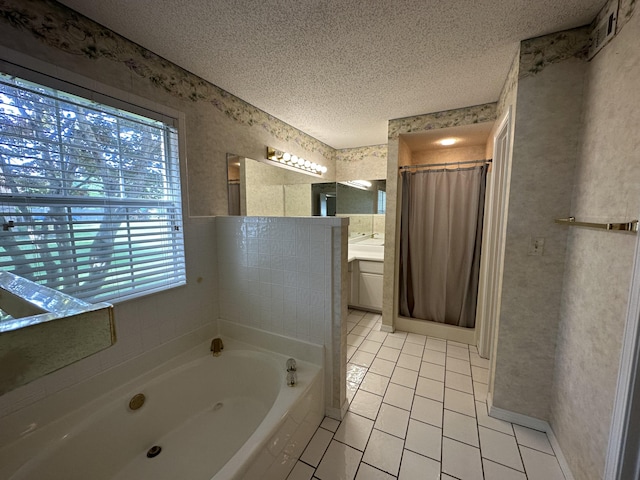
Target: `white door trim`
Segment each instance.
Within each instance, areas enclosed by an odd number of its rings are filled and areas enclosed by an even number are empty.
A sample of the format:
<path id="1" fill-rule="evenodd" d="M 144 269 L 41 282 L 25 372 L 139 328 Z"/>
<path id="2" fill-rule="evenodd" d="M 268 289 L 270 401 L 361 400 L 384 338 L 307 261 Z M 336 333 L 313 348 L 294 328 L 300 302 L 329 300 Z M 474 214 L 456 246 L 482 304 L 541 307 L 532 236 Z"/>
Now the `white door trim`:
<path id="1" fill-rule="evenodd" d="M 604 479 L 609 480 L 623 480 L 623 471 L 628 476 L 627 472 L 634 471 L 636 475 L 640 458 L 638 447 L 640 439 L 640 431 L 636 428 L 628 428 L 631 422 L 632 412 L 640 410 L 640 344 L 638 336 L 640 331 L 640 235 L 637 236 L 636 244 L 624 335 L 611 425 L 605 466 Z"/>
<path id="2" fill-rule="evenodd" d="M 491 358 L 493 354 L 494 338 L 496 330 L 496 324 L 500 309 L 502 278 L 504 262 L 504 240 L 507 216 L 511 159 L 512 110 L 510 106 L 499 123 L 494 138 L 493 161 L 490 186 L 486 228 L 484 237 L 483 254 L 484 262 L 481 269 L 480 292 L 477 316 L 480 320 L 480 331 L 478 344 L 479 354 L 484 358 Z"/>

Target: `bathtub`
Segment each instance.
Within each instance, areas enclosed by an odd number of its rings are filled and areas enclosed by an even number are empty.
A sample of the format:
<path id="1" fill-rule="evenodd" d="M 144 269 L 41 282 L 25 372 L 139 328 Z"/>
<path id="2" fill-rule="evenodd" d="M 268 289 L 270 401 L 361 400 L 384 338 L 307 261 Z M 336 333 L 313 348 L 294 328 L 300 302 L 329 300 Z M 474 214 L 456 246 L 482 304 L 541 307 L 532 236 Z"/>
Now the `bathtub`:
<path id="1" fill-rule="evenodd" d="M 210 354 L 208 344 L 204 344 L 106 394 L 47 426 L 43 427 L 0 450 L 0 477 L 12 480 L 126 480 L 141 479 L 170 480 L 285 479 L 324 416 L 322 369 L 310 363 L 298 361 L 298 382 L 293 388 L 286 385 L 286 356 L 264 351 L 224 338 L 225 348 L 218 358 Z M 129 407 L 130 399 L 139 392 L 145 395 L 144 405 L 135 411 Z M 157 451 L 156 446 L 161 447 L 160 453 L 150 458 Z"/>

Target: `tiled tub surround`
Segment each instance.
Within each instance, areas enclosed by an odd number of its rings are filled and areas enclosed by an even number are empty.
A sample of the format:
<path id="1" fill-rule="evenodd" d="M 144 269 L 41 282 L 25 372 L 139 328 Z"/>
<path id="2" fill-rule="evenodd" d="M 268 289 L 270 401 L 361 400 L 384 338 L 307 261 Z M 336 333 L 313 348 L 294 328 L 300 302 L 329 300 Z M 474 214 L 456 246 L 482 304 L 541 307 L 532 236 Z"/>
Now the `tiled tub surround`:
<path id="1" fill-rule="evenodd" d="M 185 478 L 206 480 L 255 479 L 283 480 L 287 475 L 323 418 L 323 384 L 321 366 L 298 360 L 298 384 L 290 389 L 286 384 L 286 364 L 288 356 L 270 352 L 224 337 L 225 349 L 220 357 L 212 357 L 208 341 L 157 365 L 167 352 L 157 352 L 129 362 L 117 371 L 100 375 L 96 380 L 75 386 L 66 393 L 66 399 L 54 397 L 2 421 L 0 441 L 0 477 L 14 480 L 47 479 L 51 480 L 145 478 L 164 479 Z M 146 395 L 146 403 L 137 412 L 126 408 L 129 401 L 137 392 Z M 117 386 L 102 396 L 96 394 L 95 384 L 97 380 Z M 162 453 L 151 461 L 144 454 L 153 444 L 162 446 Z M 140 376 L 130 375 L 137 368 L 131 363 L 153 365 L 151 369 Z M 65 413 L 52 416 L 51 412 L 63 404 L 67 407 Z M 52 422 L 42 422 L 48 414 Z M 9 432 L 21 432 L 11 438 Z"/>
<path id="2" fill-rule="evenodd" d="M 220 319 L 239 328 L 248 335 L 253 331 L 268 332 L 274 340 L 278 337 L 286 337 L 324 347 L 325 391 L 327 413 L 339 419 L 346 406 L 346 393 L 344 389 L 344 375 L 346 359 L 346 323 L 342 320 L 346 317 L 347 237 L 348 219 L 319 217 L 289 218 L 263 217 L 216 217 Z"/>
<path id="3" fill-rule="evenodd" d="M 287 480 L 333 480 L 337 479 L 376 480 L 391 480 L 397 478 L 404 480 L 561 480 L 565 479 L 548 438 L 544 433 L 488 417 L 486 403 L 488 372 L 488 362 L 477 355 L 476 347 L 405 332 L 385 333 L 380 331 L 380 315 L 351 310 L 348 319 L 348 395 L 352 403 L 342 423 L 326 417 Z"/>

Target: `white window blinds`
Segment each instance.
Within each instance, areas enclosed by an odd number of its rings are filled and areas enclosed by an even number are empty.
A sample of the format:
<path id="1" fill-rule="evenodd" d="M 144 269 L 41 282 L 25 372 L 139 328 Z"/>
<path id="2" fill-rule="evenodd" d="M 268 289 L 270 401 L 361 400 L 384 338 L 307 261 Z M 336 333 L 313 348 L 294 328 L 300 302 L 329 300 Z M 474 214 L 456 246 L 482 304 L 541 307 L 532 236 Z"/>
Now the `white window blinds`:
<path id="1" fill-rule="evenodd" d="M 177 131 L 171 125 L 11 76 L 0 74 L 0 241 L 0 268 L 88 301 L 116 301 L 185 284 L 185 273 Z"/>

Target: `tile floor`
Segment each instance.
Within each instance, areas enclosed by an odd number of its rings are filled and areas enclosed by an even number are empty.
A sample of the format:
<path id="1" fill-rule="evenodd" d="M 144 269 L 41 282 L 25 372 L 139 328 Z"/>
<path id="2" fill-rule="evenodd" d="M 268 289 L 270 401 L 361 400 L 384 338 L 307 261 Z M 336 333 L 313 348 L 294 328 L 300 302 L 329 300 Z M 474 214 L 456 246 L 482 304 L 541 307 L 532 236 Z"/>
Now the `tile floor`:
<path id="1" fill-rule="evenodd" d="M 326 417 L 311 440 L 287 480 L 394 480 L 437 480 L 565 480 L 546 434 L 489 417 L 486 402 L 488 375 L 488 361 L 479 357 L 476 347 L 430 337 L 402 332 L 388 334 L 380 331 L 380 315 L 350 310 L 348 320 L 347 385 L 350 408 L 342 422 Z"/>

